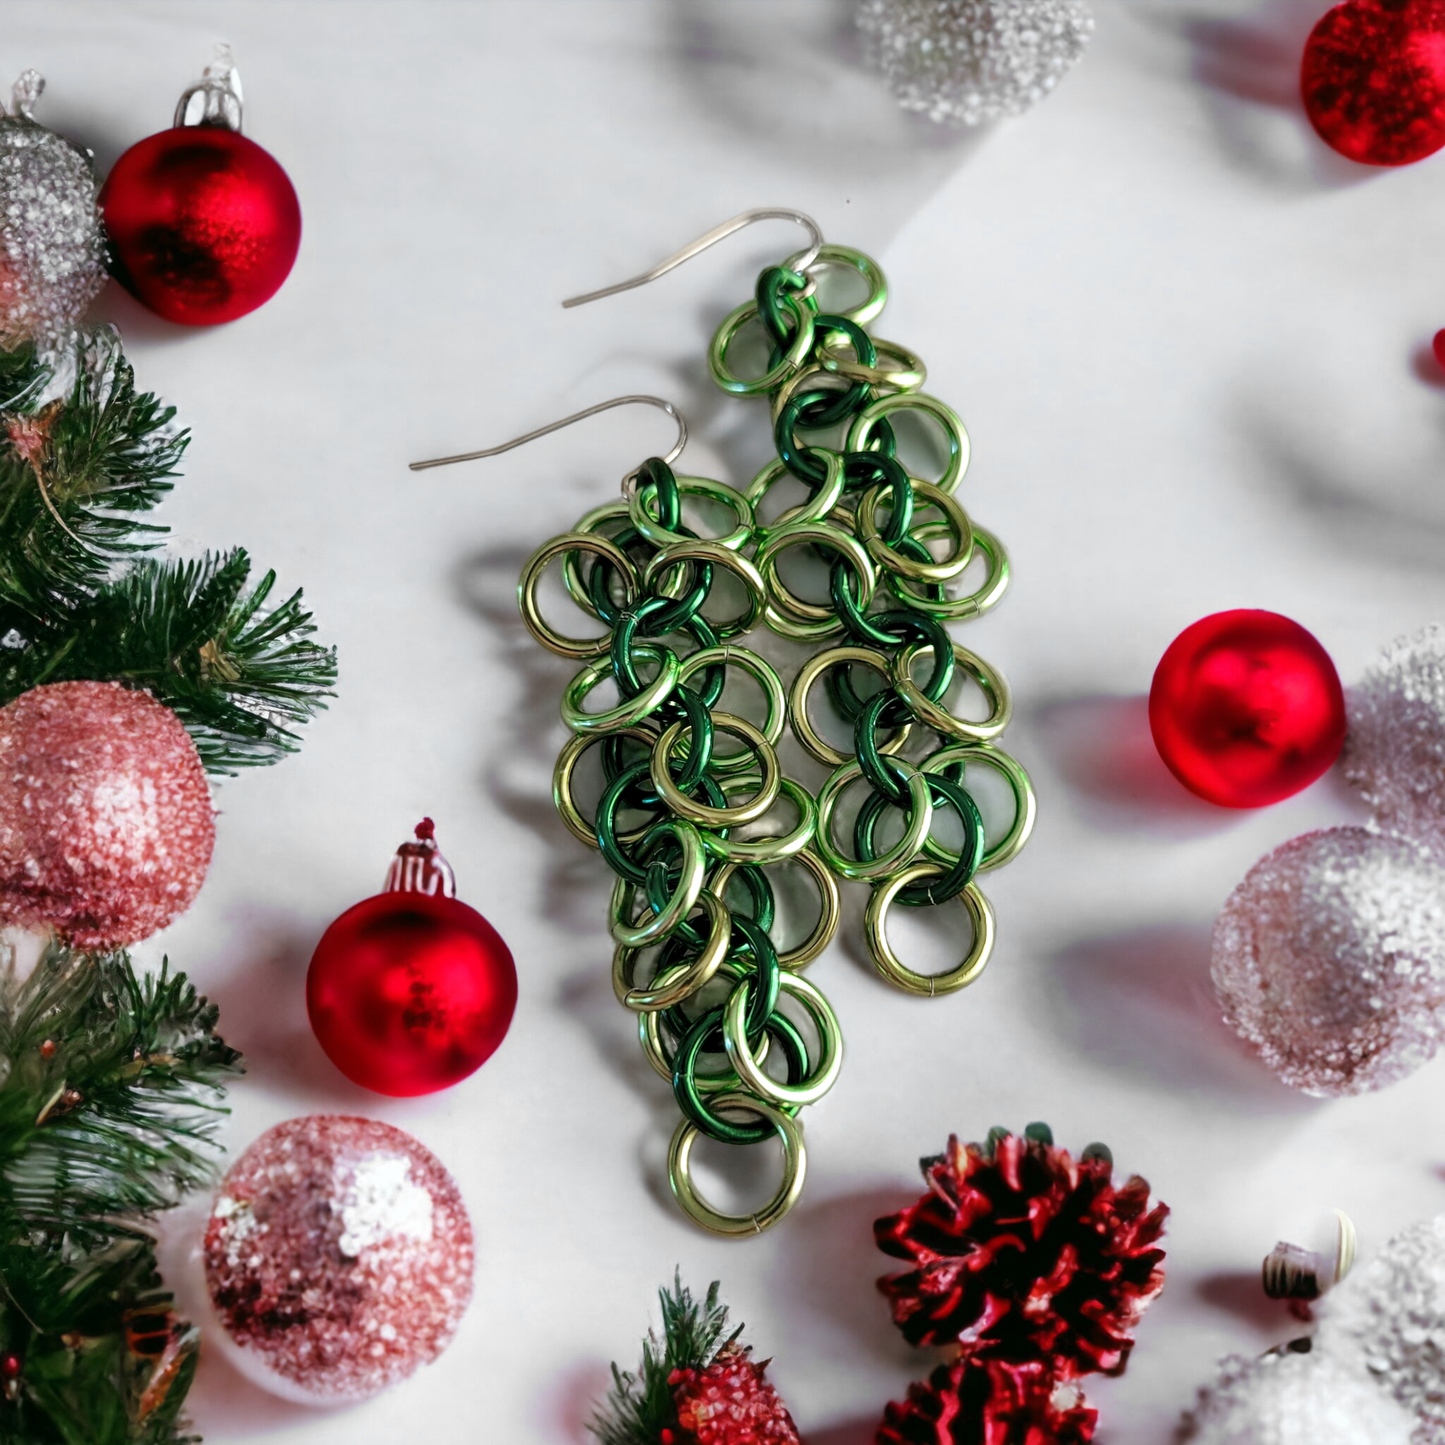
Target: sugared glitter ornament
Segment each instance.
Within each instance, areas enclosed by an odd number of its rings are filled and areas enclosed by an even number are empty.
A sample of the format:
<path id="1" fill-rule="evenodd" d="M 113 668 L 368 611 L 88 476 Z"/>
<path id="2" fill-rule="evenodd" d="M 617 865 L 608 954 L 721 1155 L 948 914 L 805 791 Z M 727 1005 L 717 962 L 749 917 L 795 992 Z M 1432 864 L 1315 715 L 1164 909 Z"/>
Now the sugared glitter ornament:
<path id="1" fill-rule="evenodd" d="M 1347 697 L 1349 727 L 1342 758 L 1343 776 L 1361 794 L 1379 828 L 1420 838 L 1445 855 L 1445 630 L 1433 625 L 1409 639 L 1398 641 L 1386 650 L 1381 663 L 1369 670 Z"/>
<path id="2" fill-rule="evenodd" d="M 112 682 L 73 681 L 37 686 L 0 709 L 0 922 L 54 928 L 79 948 L 108 951 L 157 933 L 189 907 L 205 879 L 214 843 L 214 811 L 204 770 L 192 739 L 175 714 L 148 695 Z"/>
<path id="3" fill-rule="evenodd" d="M 1315 781 L 1338 757 L 1346 729 L 1343 689 L 1328 653 L 1308 631 L 1287 617 L 1263 610 L 1241 609 L 1209 615 L 1184 630 L 1167 648 L 1155 671 L 1149 698 L 1150 727 L 1159 755 L 1184 786 L 1209 801 L 1226 807 L 1253 808 L 1283 800 Z"/>
<path id="4" fill-rule="evenodd" d="M 1419 844 L 1354 826 L 1309 833 L 1291 840 L 1258 862 L 1230 897 L 1214 926 L 1211 972 L 1225 1019 L 1287 1084 L 1316 1096 L 1359 1094 L 1399 1081 L 1428 1060 L 1438 1049 L 1445 1024 L 1445 868 Z"/>
<path id="5" fill-rule="evenodd" d="M 1286 1349 L 1250 1361 L 1234 1355 L 1224 1361 L 1218 1379 L 1201 1391 L 1198 1403 L 1185 1417 L 1179 1445 L 1412 1445 L 1413 1418 L 1359 1368 L 1349 1369 L 1320 1356 L 1318 1352 Z"/>
<path id="6" fill-rule="evenodd" d="M 926 114 L 932 121 L 971 126 L 1019 114 L 1043 98 L 1081 57 L 1095 25 L 1086 0 L 893 0 L 861 0 L 856 16 L 869 62 L 881 71 L 902 108 Z"/>
<path id="7" fill-rule="evenodd" d="M 369 1397 L 435 1359 L 450 1342 L 471 1297 L 473 1269 L 473 1230 L 456 1184 L 437 1158 L 407 1133 L 379 1121 L 335 1115 L 313 1115 L 284 1122 L 263 1133 L 226 1174 L 206 1228 L 203 1250 L 207 1285 L 231 1358 L 248 1377 L 286 1398 L 319 1405 L 344 1404 Z"/>
<path id="8" fill-rule="evenodd" d="M 430 818 L 416 829 L 416 841 L 402 844 L 388 874 L 386 890 L 353 906 L 332 923 L 316 947 L 307 976 L 307 1005 L 313 1031 L 329 1058 L 350 1079 L 368 1089 L 392 1096 L 420 1095 L 447 1087 L 474 1073 L 499 1046 L 510 1025 L 518 996 L 516 969 L 509 948 L 484 917 L 455 897 L 454 875 L 437 848 Z"/>
<path id="9" fill-rule="evenodd" d="M 87 155 L 33 119 L 33 108 L 45 85 L 38 72 L 28 69 L 15 84 L 10 113 L 0 106 L 0 348 L 11 350 L 30 339 L 46 350 L 61 342 L 76 326 L 105 281 L 104 244 L 96 198 L 96 180 Z"/>
<path id="10" fill-rule="evenodd" d="M 1408 1226 L 1331 1292 L 1322 1308 L 1315 1347 L 1324 1360 L 1362 1366 L 1376 1384 L 1417 1419 L 1416 1445 L 1434 1445 L 1445 1437 L 1445 1214 Z M 1359 1436 L 1374 1443 L 1377 1436 Z"/>
<path id="11" fill-rule="evenodd" d="M 751 1347 L 729 1341 L 706 1366 L 675 1368 L 667 1377 L 677 1417 L 678 1430 L 663 1433 L 678 1445 L 798 1445 L 800 1439 L 790 1413 L 774 1386 L 764 1378 L 769 1361 L 753 1361 Z"/>
<path id="12" fill-rule="evenodd" d="M 189 325 L 208 325 L 231 321 L 259 307 L 281 287 L 295 262 L 301 236 L 301 213 L 294 188 L 284 170 L 266 150 L 240 134 L 240 85 L 224 46 L 218 59 L 181 99 L 174 127 L 133 145 L 113 166 L 100 195 L 117 278 L 144 304 L 168 320 Z"/>
<path id="13" fill-rule="evenodd" d="M 1316 131 L 1333 149 L 1355 161 L 1378 166 L 1398 166 L 1419 160 L 1445 146 L 1445 0 L 1348 0 L 1328 11 L 1317 23 L 1305 47 L 1301 72 L 1301 87 L 1305 108 Z"/>

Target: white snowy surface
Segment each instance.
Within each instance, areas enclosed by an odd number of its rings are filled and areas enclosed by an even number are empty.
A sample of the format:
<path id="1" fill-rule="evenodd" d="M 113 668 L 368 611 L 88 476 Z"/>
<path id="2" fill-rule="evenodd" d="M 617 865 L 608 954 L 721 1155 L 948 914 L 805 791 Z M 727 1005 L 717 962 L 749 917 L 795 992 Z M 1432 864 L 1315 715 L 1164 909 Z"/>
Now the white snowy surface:
<path id="1" fill-rule="evenodd" d="M 915 1161 L 947 1139 L 1044 1118 L 1074 1148 L 1102 1138 L 1173 1207 L 1166 1292 L 1148 1317 L 1127 1376 L 1095 1386 L 1105 1445 L 1160 1445 L 1223 1353 L 1254 1353 L 1294 1332 L 1253 1283 L 1263 1254 L 1337 1205 L 1356 1218 L 1365 1252 L 1445 1203 L 1445 1062 L 1378 1096 L 1321 1104 L 1278 1085 L 1217 1023 L 1206 975 L 1209 922 L 1254 859 L 1293 833 L 1358 817 L 1331 778 L 1281 807 L 1235 816 L 1192 803 L 1152 758 L 1139 701 L 1162 649 L 1186 623 L 1226 606 L 1278 609 L 1318 634 L 1349 683 L 1383 644 L 1445 614 L 1445 393 L 1419 355 L 1445 314 L 1443 159 L 1381 174 L 1336 159 L 1310 134 L 1293 97 L 1299 46 L 1323 4 L 1105 4 L 1086 60 L 1038 110 L 982 136 L 959 137 L 902 116 L 858 63 L 846 5 L 818 0 L 536 0 L 529 4 L 9 2 L 0 34 L 0 69 L 45 72 L 39 118 L 95 148 L 101 166 L 158 128 L 223 37 L 233 43 L 247 93 L 247 130 L 289 169 L 306 225 L 295 273 L 265 309 L 216 331 L 173 329 L 107 292 L 141 382 L 174 403 L 195 436 L 167 516 L 181 550 L 240 544 L 306 594 L 341 659 L 340 695 L 291 762 L 223 784 L 216 865 L 195 909 L 145 952 L 167 951 L 221 1003 L 225 1032 L 251 1061 L 226 1136 L 239 1149 L 274 1121 L 315 1110 L 366 1113 L 412 1130 L 457 1176 L 478 1230 L 476 1300 L 451 1351 L 409 1384 L 354 1410 L 320 1414 L 264 1396 L 211 1352 L 191 1400 L 208 1441 L 375 1445 L 398 1439 L 570 1445 L 611 1358 L 631 1365 L 662 1280 L 719 1278 L 813 1445 L 864 1445 L 883 1406 L 928 1366 L 897 1339 L 871 1281 L 884 1269 L 868 1225 L 918 1190 Z M 609 989 L 605 866 L 564 832 L 547 798 L 567 664 L 534 648 L 515 616 L 513 580 L 530 549 L 615 493 L 619 476 L 668 436 L 664 419 L 623 411 L 494 461 L 414 476 L 407 460 L 486 445 L 621 391 L 663 391 L 694 424 L 686 470 L 743 484 L 767 454 L 761 409 L 712 391 L 701 363 L 710 330 L 796 238 L 785 225 L 752 230 L 652 287 L 564 313 L 560 298 L 626 277 L 738 209 L 796 205 L 885 265 L 894 298 L 877 329 L 919 351 L 971 430 L 975 458 L 961 498 L 1012 550 L 1015 584 L 1002 608 L 964 635 L 1013 682 L 1020 717 L 1007 738 L 1040 790 L 1040 825 L 1023 857 L 988 881 L 1001 939 L 983 980 L 959 997 L 922 1002 L 888 990 L 841 944 L 812 970 L 842 1017 L 849 1051 L 838 1088 L 809 1114 L 806 1200 L 779 1229 L 741 1244 L 700 1237 L 658 1193 L 671 1107 Z M 517 954 L 522 1000 L 507 1044 L 477 1075 L 449 1092 L 408 1103 L 362 1094 L 330 1067 L 306 1027 L 302 980 L 312 946 L 332 916 L 379 887 L 393 849 L 428 812 L 467 898 L 492 920 Z M 194 1217 L 173 1220 L 167 1257 L 183 1262 Z"/>

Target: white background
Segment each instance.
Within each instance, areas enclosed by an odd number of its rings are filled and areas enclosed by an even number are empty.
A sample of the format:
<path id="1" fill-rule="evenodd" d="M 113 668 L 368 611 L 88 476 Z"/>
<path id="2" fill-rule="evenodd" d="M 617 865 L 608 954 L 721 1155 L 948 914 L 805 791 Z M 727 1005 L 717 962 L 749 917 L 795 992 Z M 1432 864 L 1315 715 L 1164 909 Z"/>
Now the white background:
<path id="1" fill-rule="evenodd" d="M 1162 1444 L 1218 1356 L 1287 1339 L 1294 1327 L 1253 1283 L 1262 1254 L 1336 1204 L 1356 1217 L 1366 1251 L 1445 1202 L 1442 1064 L 1377 1097 L 1320 1104 L 1279 1086 L 1217 1023 L 1205 971 L 1211 917 L 1254 859 L 1287 836 L 1353 816 L 1332 779 L 1279 807 L 1240 817 L 1193 804 L 1152 757 L 1138 700 L 1167 641 L 1205 612 L 1247 605 L 1287 612 L 1321 637 L 1348 683 L 1386 641 L 1441 615 L 1445 391 L 1419 352 L 1445 317 L 1439 160 L 1386 174 L 1348 165 L 1313 139 L 1294 100 L 1299 46 L 1323 5 L 1102 4 L 1090 54 L 1054 96 L 1022 120 L 963 139 L 902 116 L 860 65 L 846 5 L 810 0 L 584 0 L 459 4 L 8 3 L 0 42 L 6 73 L 34 64 L 49 78 L 39 117 L 95 149 L 101 166 L 158 128 L 221 37 L 233 42 L 248 93 L 247 131 L 286 165 L 301 197 L 306 229 L 294 275 L 265 309 L 216 331 L 174 329 L 107 295 L 142 383 L 175 403 L 195 436 L 167 516 L 181 551 L 240 544 L 306 594 L 342 661 L 339 697 L 293 761 L 223 785 L 217 858 L 198 905 L 146 954 L 166 950 L 221 1003 L 224 1031 L 250 1058 L 225 1135 L 239 1149 L 274 1121 L 311 1111 L 359 1111 L 411 1129 L 455 1172 L 479 1234 L 476 1298 L 455 1344 L 433 1368 L 367 1405 L 331 1415 L 271 1400 L 210 1352 L 191 1401 L 208 1440 L 573 1442 L 609 1359 L 632 1363 L 659 1284 L 679 1265 L 696 1286 L 718 1276 L 813 1445 L 863 1445 L 885 1402 L 927 1369 L 887 1324 L 869 1221 L 917 1192 L 916 1158 L 962 1136 L 1045 1117 L 1072 1148 L 1101 1137 L 1172 1206 L 1167 1284 L 1125 1377 L 1093 1387 L 1108 1445 Z M 628 276 L 739 208 L 796 205 L 885 264 L 894 298 L 878 329 L 926 357 L 932 390 L 963 412 L 976 452 L 962 498 L 1012 549 L 1014 589 L 968 640 L 1009 674 L 1020 711 L 1008 741 L 1037 779 L 1041 821 L 1022 859 L 989 880 L 1002 934 L 987 975 L 967 994 L 928 1003 L 890 992 L 842 945 L 812 970 L 842 1016 L 849 1050 L 841 1083 L 809 1116 L 806 1200 L 769 1236 L 736 1245 L 701 1237 L 659 1197 L 659 1162 L 673 1115 L 665 1086 L 642 1069 L 608 983 L 605 866 L 566 835 L 546 799 L 567 665 L 531 645 L 509 599 L 519 563 L 667 437 L 665 419 L 623 411 L 497 461 L 416 477 L 407 460 L 487 444 L 623 390 L 664 391 L 694 422 L 686 469 L 743 484 L 766 454 L 761 410 L 711 391 L 700 363 L 710 330 L 796 238 L 782 225 L 751 231 L 649 289 L 565 313 L 559 298 Z M 466 899 L 489 915 L 516 952 L 523 996 L 507 1045 L 476 1076 L 444 1095 L 400 1103 L 352 1089 L 318 1052 L 303 1014 L 303 969 L 326 922 L 378 886 L 392 850 L 424 811 L 433 815 Z M 168 1255 L 183 1259 L 195 1220 L 175 1220 Z"/>

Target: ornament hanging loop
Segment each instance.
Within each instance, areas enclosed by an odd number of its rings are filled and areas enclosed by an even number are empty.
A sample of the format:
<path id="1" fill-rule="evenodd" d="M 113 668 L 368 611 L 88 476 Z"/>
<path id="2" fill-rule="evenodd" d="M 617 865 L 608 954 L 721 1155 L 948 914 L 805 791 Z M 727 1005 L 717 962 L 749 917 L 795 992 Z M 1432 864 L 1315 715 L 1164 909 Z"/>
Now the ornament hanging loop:
<path id="1" fill-rule="evenodd" d="M 233 62 L 232 53 L 228 44 L 222 43 L 216 46 L 216 59 L 205 69 L 201 80 L 187 89 L 178 100 L 174 118 L 174 127 L 201 126 L 220 127 L 240 134 L 242 127 L 243 95 L 239 73 Z"/>
<path id="2" fill-rule="evenodd" d="M 639 276 L 595 291 L 563 300 L 562 306 L 568 309 L 650 283 L 740 230 L 760 221 L 778 219 L 793 221 L 809 233 L 810 243 L 807 249 L 790 258 L 787 264 L 790 269 L 802 272 L 812 265 L 823 245 L 823 234 L 817 223 L 803 212 L 787 208 L 756 208 L 742 212 L 717 226 Z"/>
<path id="3" fill-rule="evenodd" d="M 677 441 L 661 460 L 670 465 L 685 448 L 688 433 L 685 420 L 675 405 L 663 398 L 647 394 L 628 394 L 597 404 L 494 447 L 463 454 L 409 463 L 409 470 L 418 471 L 455 463 L 496 456 L 575 423 L 606 411 L 629 404 L 643 404 L 655 407 L 667 413 L 676 423 L 678 430 Z M 623 479 L 623 493 L 630 498 L 635 487 L 636 472 Z"/>

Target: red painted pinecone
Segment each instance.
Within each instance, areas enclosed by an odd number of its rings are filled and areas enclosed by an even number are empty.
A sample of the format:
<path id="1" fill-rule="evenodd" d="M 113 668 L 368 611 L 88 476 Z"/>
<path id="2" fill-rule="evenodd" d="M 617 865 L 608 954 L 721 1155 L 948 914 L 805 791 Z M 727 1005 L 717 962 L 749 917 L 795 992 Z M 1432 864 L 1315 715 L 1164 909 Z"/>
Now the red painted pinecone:
<path id="1" fill-rule="evenodd" d="M 877 1445 L 1087 1445 L 1092 1439 L 1098 1412 L 1079 1402 L 1055 1404 L 1055 1378 L 1047 1364 L 1037 1361 L 1014 1365 L 999 1360 L 971 1358 L 937 1368 L 926 1383 L 911 1384 L 905 1403 L 889 1403 L 875 1439 Z"/>
<path id="2" fill-rule="evenodd" d="M 1137 1176 L 1115 1189 L 1108 1151 L 1092 1148 L 1077 1162 L 1039 1129 L 1033 1138 L 995 1132 L 988 1144 L 963 1146 L 952 1136 L 946 1154 L 921 1162 L 930 1190 L 917 1204 L 875 1223 L 876 1242 L 886 1253 L 912 1262 L 914 1269 L 878 1281 L 901 1331 L 913 1345 L 962 1345 L 965 1355 L 1013 1361 L 1049 1360 L 1060 1382 L 1094 1371 L 1121 1374 L 1133 1345 L 1132 1330 L 1162 1287 L 1162 1250 L 1155 1247 L 1169 1210 L 1163 1204 L 1149 1210 L 1149 1184 Z"/>
<path id="3" fill-rule="evenodd" d="M 777 1391 L 764 1377 L 768 1361 L 756 1365 L 750 1358 L 751 1348 L 727 1344 L 706 1367 L 674 1369 L 669 1376 L 679 1427 L 662 1431 L 661 1445 L 801 1445 L 795 1426 Z"/>

